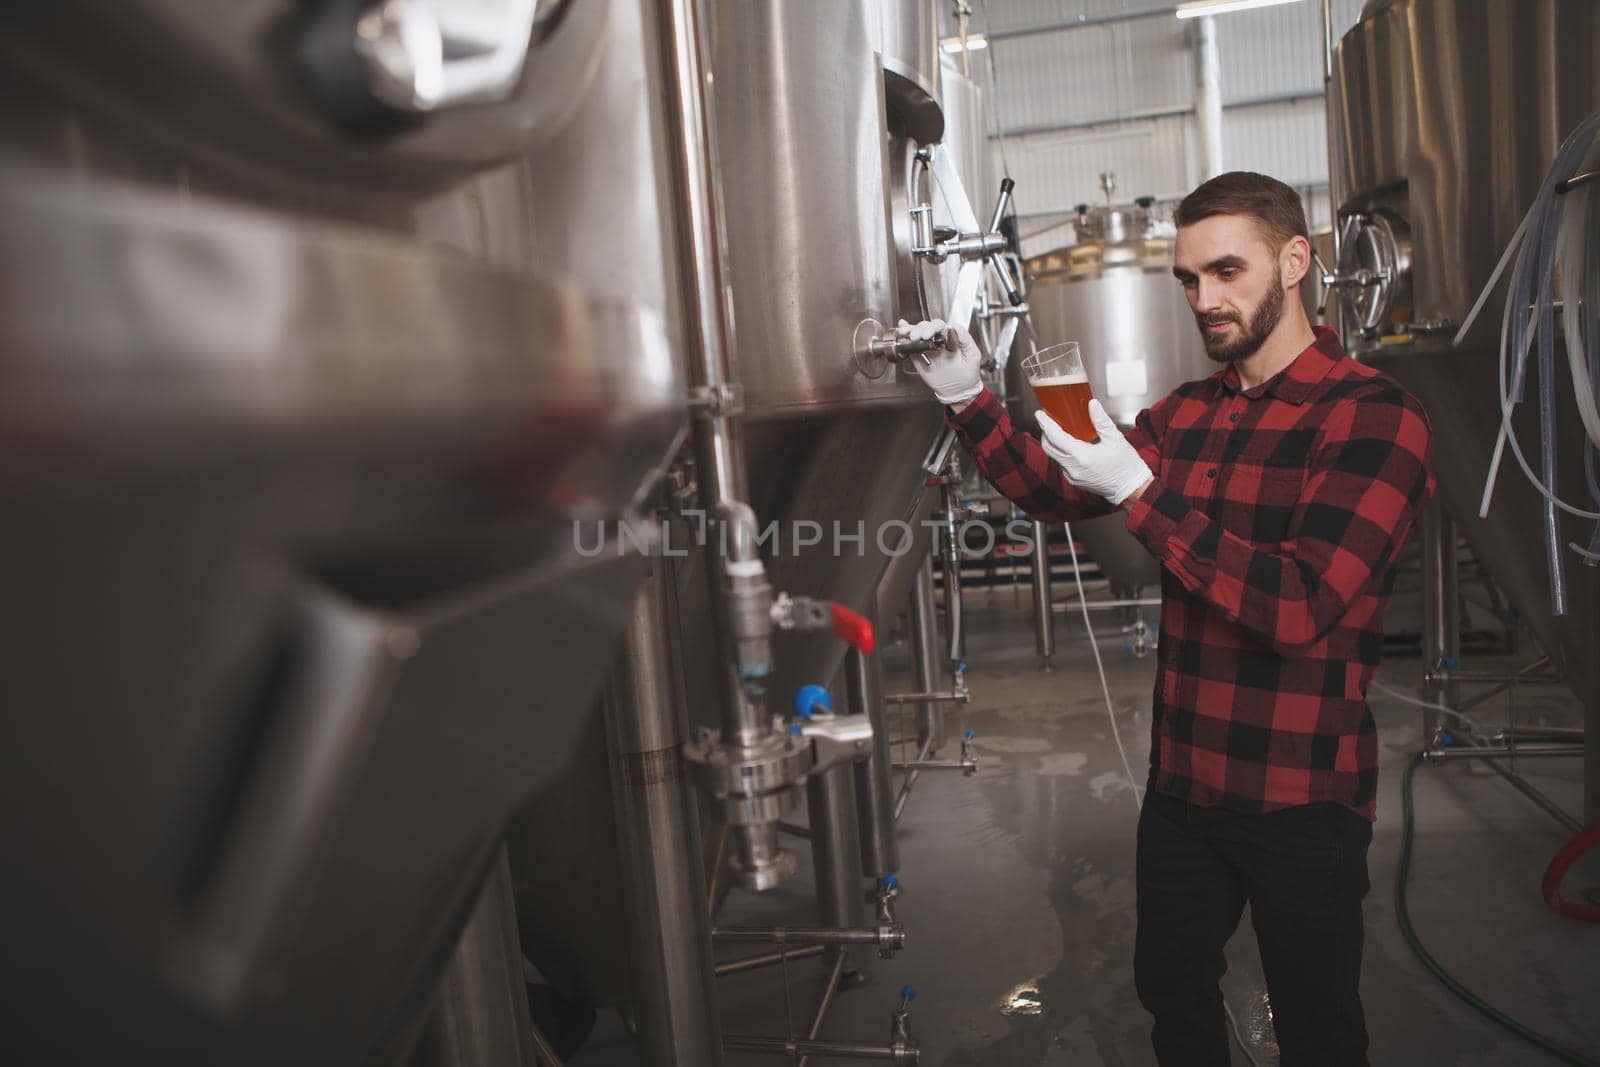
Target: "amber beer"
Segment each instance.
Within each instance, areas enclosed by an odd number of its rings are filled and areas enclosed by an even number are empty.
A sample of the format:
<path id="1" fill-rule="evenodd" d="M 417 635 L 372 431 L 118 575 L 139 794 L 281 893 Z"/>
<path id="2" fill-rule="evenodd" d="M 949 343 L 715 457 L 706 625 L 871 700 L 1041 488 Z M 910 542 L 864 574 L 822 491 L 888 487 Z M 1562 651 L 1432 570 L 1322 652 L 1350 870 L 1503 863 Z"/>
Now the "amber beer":
<path id="1" fill-rule="evenodd" d="M 1098 440 L 1098 434 L 1093 425 L 1087 407 L 1092 396 L 1086 373 L 1079 370 L 1077 373 L 1033 380 L 1031 384 L 1039 404 L 1063 430 L 1080 440 L 1093 443 Z"/>
<path id="2" fill-rule="evenodd" d="M 1080 440 L 1094 443 L 1099 438 L 1088 413 L 1088 403 L 1092 396 L 1078 342 L 1065 342 L 1038 351 L 1023 360 L 1022 367 L 1040 406 L 1063 430 Z"/>

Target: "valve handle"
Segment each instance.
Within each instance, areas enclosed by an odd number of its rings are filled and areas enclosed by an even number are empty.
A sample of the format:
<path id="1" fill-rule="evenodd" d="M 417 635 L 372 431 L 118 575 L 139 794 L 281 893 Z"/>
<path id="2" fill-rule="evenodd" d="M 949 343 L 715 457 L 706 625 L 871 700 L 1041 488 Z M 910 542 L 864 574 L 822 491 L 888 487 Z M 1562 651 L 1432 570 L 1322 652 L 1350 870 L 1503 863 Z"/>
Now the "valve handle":
<path id="1" fill-rule="evenodd" d="M 852 647 L 864 654 L 871 654 L 875 648 L 875 635 L 869 619 L 836 602 L 831 605 L 832 625 L 835 634 Z"/>
<path id="2" fill-rule="evenodd" d="M 965 733 L 965 739 L 969 741 L 973 740 L 975 737 L 975 730 L 968 728 Z"/>
<path id="3" fill-rule="evenodd" d="M 917 994 L 914 986 L 906 985 L 900 990 L 903 1002 L 908 1004 L 916 999 Z"/>
<path id="4" fill-rule="evenodd" d="M 809 719 L 819 707 L 824 713 L 832 711 L 832 696 L 824 686 L 809 684 L 798 689 L 793 702 L 793 711 L 796 718 Z"/>

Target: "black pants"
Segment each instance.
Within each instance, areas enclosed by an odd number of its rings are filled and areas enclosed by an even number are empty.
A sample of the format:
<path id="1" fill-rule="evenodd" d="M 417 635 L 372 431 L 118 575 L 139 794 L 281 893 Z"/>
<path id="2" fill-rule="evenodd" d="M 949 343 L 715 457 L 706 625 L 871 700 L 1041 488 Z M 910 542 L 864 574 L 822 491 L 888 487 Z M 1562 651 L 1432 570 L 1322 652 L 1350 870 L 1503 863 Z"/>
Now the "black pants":
<path id="1" fill-rule="evenodd" d="M 1161 1067 L 1228 1067 L 1229 1039 L 1218 981 L 1227 970 L 1223 950 L 1248 900 L 1262 960 L 1283 1067 L 1365 1067 L 1368 1042 L 1359 994 L 1363 933 L 1361 902 L 1369 887 L 1366 860 L 1372 825 L 1339 805 L 1319 804 L 1259 815 L 1199 807 L 1153 792 L 1146 796 L 1138 828 L 1136 983 L 1141 1002 L 1154 1016 L 1153 1043 Z"/>

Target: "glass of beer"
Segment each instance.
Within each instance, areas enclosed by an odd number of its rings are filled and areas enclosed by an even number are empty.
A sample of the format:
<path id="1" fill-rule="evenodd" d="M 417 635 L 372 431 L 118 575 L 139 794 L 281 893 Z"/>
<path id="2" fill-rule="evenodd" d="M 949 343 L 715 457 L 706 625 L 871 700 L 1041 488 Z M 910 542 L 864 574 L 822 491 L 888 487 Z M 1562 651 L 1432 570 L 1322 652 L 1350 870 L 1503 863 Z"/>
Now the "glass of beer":
<path id="1" fill-rule="evenodd" d="M 1088 413 L 1088 402 L 1092 397 L 1078 342 L 1067 342 L 1039 350 L 1022 361 L 1022 367 L 1040 405 L 1063 430 L 1082 441 L 1095 443 L 1099 438 Z"/>

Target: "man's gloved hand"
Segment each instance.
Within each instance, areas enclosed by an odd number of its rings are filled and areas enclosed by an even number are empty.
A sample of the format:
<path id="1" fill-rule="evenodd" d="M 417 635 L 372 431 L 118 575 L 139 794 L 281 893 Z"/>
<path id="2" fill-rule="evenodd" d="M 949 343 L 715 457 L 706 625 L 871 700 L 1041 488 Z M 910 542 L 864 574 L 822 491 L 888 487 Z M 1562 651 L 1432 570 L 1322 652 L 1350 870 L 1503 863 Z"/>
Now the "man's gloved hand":
<path id="1" fill-rule="evenodd" d="M 1117 507 L 1145 486 L 1155 476 L 1136 449 L 1129 443 L 1097 399 L 1092 399 L 1088 406 L 1091 420 L 1101 439 L 1096 443 L 1084 442 L 1068 434 L 1042 409 L 1037 412 L 1037 421 L 1043 432 L 1042 446 L 1051 459 L 1061 466 L 1068 479 L 1074 486 L 1102 497 Z"/>
<path id="2" fill-rule="evenodd" d="M 913 325 L 901 319 L 895 332 L 898 337 L 914 340 L 927 340 L 946 328 L 954 330 L 959 342 L 959 351 L 953 352 L 940 348 L 927 352 L 931 365 L 923 363 L 921 357 L 913 356 L 899 365 L 903 368 L 912 368 L 932 390 L 941 403 L 952 405 L 972 400 L 984 389 L 980 375 L 981 353 L 966 330 L 958 326 L 947 326 L 942 319 L 927 320 Z"/>

